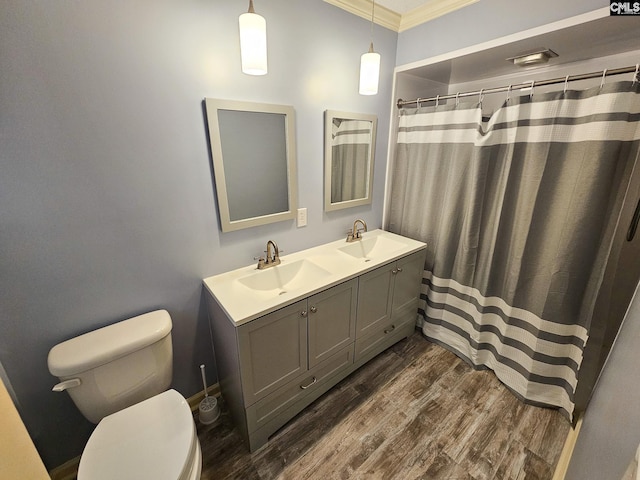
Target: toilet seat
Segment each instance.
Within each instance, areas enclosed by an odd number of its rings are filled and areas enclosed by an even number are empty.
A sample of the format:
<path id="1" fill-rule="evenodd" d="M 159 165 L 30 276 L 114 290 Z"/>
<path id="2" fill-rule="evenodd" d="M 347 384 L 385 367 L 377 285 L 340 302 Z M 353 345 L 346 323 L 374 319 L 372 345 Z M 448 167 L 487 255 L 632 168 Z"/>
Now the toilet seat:
<path id="1" fill-rule="evenodd" d="M 201 454 L 194 421 L 189 405 L 181 395 L 174 390 L 169 390 L 151 398 L 108 416 L 102 419 L 91 436 L 85 448 L 80 461 L 77 480 L 120 480 L 150 478 L 157 480 L 192 480 L 200 477 L 201 463 Z"/>

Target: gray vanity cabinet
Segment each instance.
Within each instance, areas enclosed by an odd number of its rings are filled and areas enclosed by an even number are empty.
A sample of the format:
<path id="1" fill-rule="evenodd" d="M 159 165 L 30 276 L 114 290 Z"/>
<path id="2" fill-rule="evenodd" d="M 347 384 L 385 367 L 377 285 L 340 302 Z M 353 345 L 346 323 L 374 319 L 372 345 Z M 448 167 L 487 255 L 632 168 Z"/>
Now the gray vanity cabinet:
<path id="1" fill-rule="evenodd" d="M 220 389 L 233 420 L 252 452 L 264 445 L 270 436 L 294 416 L 341 380 L 389 346 L 412 333 L 414 329 L 425 249 L 353 278 L 241 325 L 234 324 L 214 296 L 208 296 L 209 316 L 211 323 Z"/>
<path id="2" fill-rule="evenodd" d="M 376 355 L 385 348 L 398 341 L 398 339 L 411 334 L 415 325 L 420 289 L 425 257 L 425 251 L 420 251 L 378 268 L 361 276 L 358 293 L 358 309 L 356 325 L 357 333 L 357 339 L 355 349 L 355 362 L 364 362 Z"/>

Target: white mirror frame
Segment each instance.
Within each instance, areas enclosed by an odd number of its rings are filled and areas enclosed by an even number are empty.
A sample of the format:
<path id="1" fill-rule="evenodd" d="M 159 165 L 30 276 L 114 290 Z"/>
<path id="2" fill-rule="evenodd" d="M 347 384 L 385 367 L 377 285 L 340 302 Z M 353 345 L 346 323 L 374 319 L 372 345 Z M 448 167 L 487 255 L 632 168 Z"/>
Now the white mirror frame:
<path id="1" fill-rule="evenodd" d="M 325 162 L 324 191 L 324 203 L 325 211 L 332 211 L 369 204 L 372 202 L 373 175 L 374 166 L 377 122 L 377 115 L 355 113 L 332 110 L 325 110 Z M 332 202 L 332 182 L 333 178 L 332 171 L 333 160 L 332 156 L 333 144 L 332 126 L 335 119 L 352 120 L 371 122 L 371 132 L 368 153 L 368 167 L 363 179 L 366 183 L 366 194 L 364 197 L 337 202 Z"/>
<path id="2" fill-rule="evenodd" d="M 295 114 L 292 106 L 268 104 L 206 98 L 205 102 L 210 140 L 221 227 L 223 232 L 228 232 L 261 225 L 295 219 L 297 210 L 297 173 L 295 131 Z M 288 206 L 286 210 L 257 216 L 231 220 L 228 191 L 233 188 L 240 189 L 245 192 L 260 187 L 260 182 L 249 182 L 241 185 L 229 185 L 225 171 L 221 133 L 218 113 L 222 110 L 226 110 L 238 112 L 263 113 L 284 115 L 284 131 L 281 139 L 275 139 L 286 152 L 286 164 L 287 178 L 280 179 L 287 184 Z M 252 142 L 254 150 L 270 151 L 268 147 L 263 147 L 258 142 L 259 132 L 246 132 L 247 142 Z M 256 162 L 261 160 L 257 157 Z"/>

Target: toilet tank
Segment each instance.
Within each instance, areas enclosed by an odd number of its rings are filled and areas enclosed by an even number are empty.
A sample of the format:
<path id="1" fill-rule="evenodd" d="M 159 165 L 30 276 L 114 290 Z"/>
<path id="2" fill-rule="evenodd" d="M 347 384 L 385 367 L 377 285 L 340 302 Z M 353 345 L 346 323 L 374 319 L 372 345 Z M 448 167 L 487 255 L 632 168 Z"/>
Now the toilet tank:
<path id="1" fill-rule="evenodd" d="M 51 349 L 48 356 L 48 367 L 50 372 L 62 381 L 54 387 L 55 392 L 66 390 L 83 415 L 91 422 L 98 423 L 102 418 L 167 390 L 172 381 L 172 367 L 171 318 L 166 310 L 158 310 L 122 321 L 87 333 L 58 344 Z"/>

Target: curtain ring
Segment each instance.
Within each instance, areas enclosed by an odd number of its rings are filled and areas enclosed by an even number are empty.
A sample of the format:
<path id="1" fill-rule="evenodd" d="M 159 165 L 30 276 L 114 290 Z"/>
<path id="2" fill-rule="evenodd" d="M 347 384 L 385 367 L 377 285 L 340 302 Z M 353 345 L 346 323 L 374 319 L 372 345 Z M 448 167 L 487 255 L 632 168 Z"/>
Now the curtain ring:
<path id="1" fill-rule="evenodd" d="M 479 96 L 479 104 L 483 104 L 482 103 L 484 96 L 484 89 L 480 89 Z"/>
<path id="2" fill-rule="evenodd" d="M 563 94 L 566 94 L 567 89 L 568 85 L 569 77 L 571 76 L 567 75 L 565 78 Z"/>
<path id="3" fill-rule="evenodd" d="M 458 106 L 459 104 L 459 98 L 460 92 L 457 92 L 456 94 L 455 101 L 455 105 Z"/>
<path id="4" fill-rule="evenodd" d="M 640 68 L 640 64 L 636 64 L 636 67 L 633 79 L 632 85 L 640 81 L 639 74 Z"/>
<path id="5" fill-rule="evenodd" d="M 604 69 L 601 81 L 600 89 L 602 89 L 605 83 L 605 79 L 607 71 L 607 69 Z"/>
<path id="6" fill-rule="evenodd" d="M 439 95 L 437 95 L 436 98 L 435 104 L 435 108 L 437 109 L 439 105 Z"/>
<path id="7" fill-rule="evenodd" d="M 531 86 L 530 101 L 533 98 L 535 82 L 535 80 L 532 80 L 531 82 Z"/>
<path id="8" fill-rule="evenodd" d="M 506 102 L 508 103 L 510 101 L 510 97 L 512 89 L 512 85 L 509 85 L 507 91 L 507 97 Z"/>

